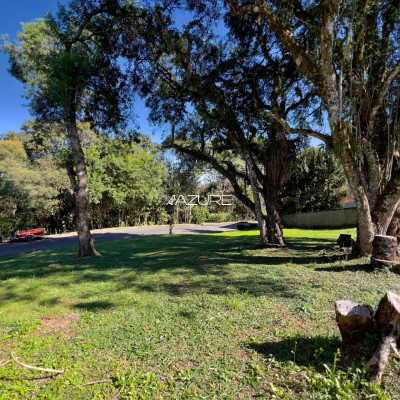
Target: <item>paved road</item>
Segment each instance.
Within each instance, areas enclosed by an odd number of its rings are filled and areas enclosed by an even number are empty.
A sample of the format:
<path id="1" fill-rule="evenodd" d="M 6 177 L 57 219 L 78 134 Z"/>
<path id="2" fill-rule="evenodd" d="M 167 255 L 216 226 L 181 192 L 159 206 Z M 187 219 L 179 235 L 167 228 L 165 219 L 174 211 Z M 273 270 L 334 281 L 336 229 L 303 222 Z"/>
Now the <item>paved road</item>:
<path id="1" fill-rule="evenodd" d="M 78 246 L 77 233 L 67 233 L 69 234 L 52 235 L 46 236 L 41 239 L 38 239 L 32 242 L 26 242 L 22 241 L 13 243 L 4 243 L 0 244 L 0 256 L 12 255 L 31 252 L 45 249 L 49 249 L 72 246 Z M 116 228 L 93 230 L 92 234 L 96 243 L 115 240 L 144 237 L 149 236 L 162 236 L 169 233 L 169 226 L 153 226 L 151 227 L 140 227 Z M 185 225 L 175 226 L 173 230 L 173 234 L 191 234 L 214 233 L 236 230 L 236 223 L 220 223 L 218 224 L 192 225 Z"/>

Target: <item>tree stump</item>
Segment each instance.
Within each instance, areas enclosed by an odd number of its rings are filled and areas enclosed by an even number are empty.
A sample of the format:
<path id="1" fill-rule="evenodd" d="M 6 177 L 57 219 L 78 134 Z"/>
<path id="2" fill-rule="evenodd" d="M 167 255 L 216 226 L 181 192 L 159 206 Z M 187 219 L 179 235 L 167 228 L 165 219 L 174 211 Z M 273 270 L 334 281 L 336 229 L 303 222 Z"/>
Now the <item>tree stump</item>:
<path id="1" fill-rule="evenodd" d="M 393 266 L 395 262 L 396 258 L 397 246 L 397 238 L 392 236 L 376 235 L 373 241 L 373 253 L 371 259 L 371 265 L 378 268 L 389 267 Z"/>
<path id="2" fill-rule="evenodd" d="M 353 246 L 355 241 L 352 238 L 350 234 L 340 234 L 339 239 L 338 237 L 337 244 L 338 244 L 340 248 L 349 248 Z"/>
<path id="3" fill-rule="evenodd" d="M 356 343 L 363 339 L 367 330 L 371 325 L 373 321 L 373 311 L 371 307 L 367 305 L 360 305 L 357 303 L 352 302 L 348 300 L 339 300 L 335 302 L 336 318 L 341 334 L 343 342 L 351 344 Z"/>
<path id="4" fill-rule="evenodd" d="M 375 315 L 375 323 L 376 329 L 380 334 L 384 334 L 388 329 L 389 323 L 396 326 L 400 325 L 400 296 L 394 293 L 389 291 L 385 295 L 381 300 Z"/>
<path id="5" fill-rule="evenodd" d="M 382 336 L 382 340 L 378 348 L 375 353 L 365 366 L 365 369 L 372 369 L 371 382 L 379 384 L 382 382 L 383 373 L 388 360 L 391 353 L 395 353 L 396 357 L 400 358 L 399 352 L 397 348 L 397 341 L 400 335 L 400 296 L 392 292 L 387 292 L 380 302 L 375 317 L 375 328 Z"/>

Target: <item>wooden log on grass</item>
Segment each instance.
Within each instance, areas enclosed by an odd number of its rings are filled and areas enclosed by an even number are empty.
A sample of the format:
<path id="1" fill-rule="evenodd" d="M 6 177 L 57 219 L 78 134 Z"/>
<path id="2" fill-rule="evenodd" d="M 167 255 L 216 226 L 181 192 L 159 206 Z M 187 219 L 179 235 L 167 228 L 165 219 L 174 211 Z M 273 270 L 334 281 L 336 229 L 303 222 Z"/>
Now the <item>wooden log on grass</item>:
<path id="1" fill-rule="evenodd" d="M 373 241 L 373 253 L 371 259 L 371 265 L 377 268 L 389 267 L 393 266 L 396 260 L 397 246 L 397 238 L 392 236 L 376 235 Z"/>
<path id="2" fill-rule="evenodd" d="M 350 344 L 356 343 L 360 341 L 364 338 L 366 332 L 371 326 L 373 322 L 373 309 L 368 305 L 363 305 L 347 300 L 339 300 L 335 302 L 336 319 L 341 333 L 343 341 Z"/>
<path id="3" fill-rule="evenodd" d="M 389 359 L 390 354 L 394 353 L 396 357 L 400 358 L 399 352 L 396 345 L 400 335 L 400 296 L 392 292 L 387 292 L 380 302 L 375 317 L 375 328 L 382 336 L 382 340 L 375 353 L 365 366 L 365 369 L 371 369 L 372 371 L 370 381 L 379 384 L 382 382 L 384 370 Z"/>

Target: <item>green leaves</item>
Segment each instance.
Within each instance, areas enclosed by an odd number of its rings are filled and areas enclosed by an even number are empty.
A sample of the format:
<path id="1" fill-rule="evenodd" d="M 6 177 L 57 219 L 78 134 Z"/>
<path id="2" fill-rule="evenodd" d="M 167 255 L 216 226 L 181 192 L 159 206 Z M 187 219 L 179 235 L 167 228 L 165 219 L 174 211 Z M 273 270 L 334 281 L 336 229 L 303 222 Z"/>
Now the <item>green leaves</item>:
<path id="1" fill-rule="evenodd" d="M 288 179 L 281 193 L 281 207 L 287 212 L 297 212 L 312 211 L 340 207 L 341 201 L 347 193 L 343 169 L 331 154 L 319 148 L 310 148 L 305 150 L 297 157 L 296 162 L 293 166 Z"/>
<path id="2" fill-rule="evenodd" d="M 160 201 L 160 187 L 166 175 L 165 168 L 147 148 L 123 139 L 112 139 L 105 135 L 100 135 L 86 151 L 86 158 L 88 167 L 89 185 L 89 196 L 91 204 L 96 204 L 104 210 L 112 211 L 116 209 L 133 216 L 142 213 L 147 208 Z"/>
<path id="3" fill-rule="evenodd" d="M 59 205 L 59 199 L 60 191 L 65 183 L 65 176 L 62 171 L 49 160 L 43 159 L 41 164 L 29 165 L 27 155 L 22 145 L 17 136 L 15 136 L 0 142 L 0 229 L 4 235 L 10 235 L 19 228 L 28 228 L 36 224 L 43 224 L 45 218 L 49 217 L 49 215 L 55 214 Z"/>

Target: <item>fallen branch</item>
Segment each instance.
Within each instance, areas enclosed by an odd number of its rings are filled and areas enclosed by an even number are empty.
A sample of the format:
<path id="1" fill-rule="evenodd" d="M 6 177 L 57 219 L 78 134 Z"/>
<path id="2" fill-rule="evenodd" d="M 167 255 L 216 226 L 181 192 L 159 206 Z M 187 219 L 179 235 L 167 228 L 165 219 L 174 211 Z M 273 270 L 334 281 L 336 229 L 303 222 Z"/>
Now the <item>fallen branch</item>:
<path id="1" fill-rule="evenodd" d="M 25 369 L 35 370 L 53 373 L 56 374 L 61 374 L 65 372 L 65 370 L 59 370 L 47 368 L 45 368 L 33 366 L 23 363 L 20 361 L 11 353 L 11 358 L 14 362 L 22 367 L 27 368 Z"/>
<path id="2" fill-rule="evenodd" d="M 113 382 L 113 379 L 102 379 L 104 380 L 99 380 L 86 383 L 84 383 L 80 385 L 74 387 L 71 389 L 75 389 L 87 386 L 89 386 L 102 383 L 108 383 Z"/>
<path id="3" fill-rule="evenodd" d="M 396 343 L 399 336 L 398 327 L 393 325 L 389 333 L 383 337 L 382 341 L 375 353 L 367 363 L 364 368 L 367 370 L 372 368 L 372 373 L 370 379 L 370 381 L 375 383 L 379 385 L 382 381 L 384 370 L 389 359 L 390 355 L 393 351 L 396 355 L 399 354 L 397 348 Z"/>

